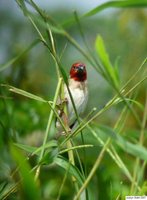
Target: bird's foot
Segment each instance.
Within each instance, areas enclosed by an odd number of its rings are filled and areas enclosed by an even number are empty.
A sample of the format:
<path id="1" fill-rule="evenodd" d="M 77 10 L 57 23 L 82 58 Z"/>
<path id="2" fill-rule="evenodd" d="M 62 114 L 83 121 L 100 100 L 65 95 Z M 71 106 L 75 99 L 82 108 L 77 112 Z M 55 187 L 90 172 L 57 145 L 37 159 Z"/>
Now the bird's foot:
<path id="1" fill-rule="evenodd" d="M 68 132 L 62 131 L 63 132 L 58 132 L 55 137 L 58 141 L 59 137 L 63 136 L 67 137 L 70 133 L 71 135 L 71 131 L 72 132 L 70 128 L 66 131 Z"/>

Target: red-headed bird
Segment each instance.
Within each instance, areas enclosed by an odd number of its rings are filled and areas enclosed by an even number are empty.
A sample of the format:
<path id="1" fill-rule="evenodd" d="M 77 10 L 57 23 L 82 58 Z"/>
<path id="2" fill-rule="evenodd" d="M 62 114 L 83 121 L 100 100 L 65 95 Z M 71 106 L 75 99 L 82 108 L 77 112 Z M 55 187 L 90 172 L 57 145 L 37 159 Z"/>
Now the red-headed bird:
<path id="1" fill-rule="evenodd" d="M 87 79 L 87 73 L 85 64 L 81 63 L 82 62 L 78 62 L 73 64 L 70 70 L 70 76 L 68 82 L 68 86 L 72 96 L 77 112 L 80 117 L 82 113 L 83 113 L 86 107 L 88 99 Z M 77 119 L 72 102 L 66 85 L 64 85 L 64 96 L 65 100 L 67 103 L 67 119 L 69 128 L 72 129 L 77 120 Z M 56 124 L 56 126 L 61 135 L 61 133 L 63 130 L 61 125 L 59 121 L 57 119 Z M 64 112 L 60 110 L 59 113 L 59 115 L 62 119 L 63 122 Z M 61 102 L 61 99 L 59 99 L 59 102 Z"/>

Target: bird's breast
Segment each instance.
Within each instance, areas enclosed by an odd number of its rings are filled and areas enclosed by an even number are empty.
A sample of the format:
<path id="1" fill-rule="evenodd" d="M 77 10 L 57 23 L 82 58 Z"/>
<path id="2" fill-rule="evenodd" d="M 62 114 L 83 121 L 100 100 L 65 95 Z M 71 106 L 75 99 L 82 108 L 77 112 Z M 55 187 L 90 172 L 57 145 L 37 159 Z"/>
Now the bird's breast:
<path id="1" fill-rule="evenodd" d="M 72 85 L 71 82 L 69 85 L 69 89 L 73 99 L 78 115 L 81 115 L 84 111 L 86 107 L 88 99 L 88 94 L 87 85 L 86 87 L 85 83 L 75 83 L 75 86 L 72 81 Z M 67 100 L 67 107 L 69 120 L 70 122 L 74 121 L 76 117 L 72 102 L 67 88 L 65 85 L 65 97 Z"/>

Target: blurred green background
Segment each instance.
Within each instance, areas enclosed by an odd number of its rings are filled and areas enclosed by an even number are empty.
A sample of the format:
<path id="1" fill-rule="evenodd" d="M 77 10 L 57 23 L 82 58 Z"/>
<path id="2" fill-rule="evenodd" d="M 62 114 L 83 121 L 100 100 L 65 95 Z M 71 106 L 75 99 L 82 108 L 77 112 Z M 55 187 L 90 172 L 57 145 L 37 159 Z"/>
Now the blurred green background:
<path id="1" fill-rule="evenodd" d="M 112 63 L 118 60 L 118 64 L 121 86 L 132 76 L 139 67 L 145 58 L 147 53 L 147 10 L 142 8 L 133 8 L 129 9 L 108 9 L 92 17 L 81 19 L 81 25 L 87 41 L 88 45 L 95 55 L 95 39 L 99 33 L 103 38 Z M 9 140 L 24 141 L 35 146 L 42 136 L 46 127 L 49 111 L 48 106 L 38 102 L 8 92 L 7 88 L 0 87 L 0 135 L 1 163 L 0 180 L 8 179 L 11 172 L 11 160 L 6 149 Z M 42 97 L 48 100 L 52 100 L 57 83 L 57 79 L 55 65 L 48 51 L 43 44 L 40 43 L 25 54 L 16 62 L 6 69 L 0 72 L 0 84 L 8 84 L 22 89 Z M 23 14 L 15 1 L 7 0 L 1 0 L 0 4 L 0 64 L 6 63 L 26 49 L 38 36 L 36 32 L 28 20 Z M 90 112 L 93 107 L 100 109 L 104 106 L 115 93 L 111 87 L 94 69 L 88 62 L 65 38 L 60 35 L 54 35 L 58 55 L 63 54 L 61 60 L 67 74 L 73 62 L 81 61 L 86 64 L 88 73 L 89 101 L 86 113 Z M 75 9 L 79 15 L 88 11 L 97 5 L 97 1 L 86 2 L 84 1 L 79 2 L 55 1 L 54 2 L 37 0 L 37 3 L 59 23 L 61 24 L 74 15 L 72 14 Z M 98 197 L 103 200 L 103 194 L 107 195 L 113 187 L 114 194 L 111 196 L 115 196 L 122 187 L 124 178 L 108 156 L 106 156 L 103 163 L 97 172 L 98 179 L 95 177 L 93 181 L 99 186 Z M 54 179 L 51 172 L 46 178 L 46 168 L 41 175 L 44 182 L 44 195 L 48 196 L 49 192 L 53 193 L 53 185 L 57 186 L 62 180 L 58 177 L 63 173 L 55 169 L 51 169 L 55 176 Z M 121 105 L 112 108 L 94 122 L 104 124 L 113 127 L 120 113 Z M 78 26 L 75 24 L 70 26 L 67 25 L 66 29 L 76 40 L 80 44 L 82 48 L 85 48 L 82 40 Z M 136 136 L 137 132 L 137 127 L 133 118 L 131 116 L 127 122 L 126 131 L 126 137 Z M 146 86 L 144 83 L 136 95 L 139 102 L 144 103 L 145 99 L 145 94 Z M 90 167 L 97 154 L 94 149 L 87 151 L 87 155 L 93 154 L 93 159 L 88 157 L 87 162 Z M 69 193 L 68 188 L 65 188 L 65 195 L 64 199 L 68 198 Z M 50 177 L 51 181 L 47 182 Z M 126 185 L 123 190 L 127 189 Z M 109 196 L 105 199 L 109 199 Z"/>

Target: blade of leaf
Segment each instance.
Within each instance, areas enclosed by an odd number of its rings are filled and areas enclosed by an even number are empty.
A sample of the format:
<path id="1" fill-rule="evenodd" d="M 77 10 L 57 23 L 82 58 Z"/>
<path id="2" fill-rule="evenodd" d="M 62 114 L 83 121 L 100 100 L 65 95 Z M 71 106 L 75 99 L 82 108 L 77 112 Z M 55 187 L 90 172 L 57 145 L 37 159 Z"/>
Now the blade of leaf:
<path id="1" fill-rule="evenodd" d="M 144 111 L 144 107 L 141 103 L 136 100 L 128 98 L 125 98 L 125 100 L 133 103 L 142 111 Z M 123 102 L 123 100 L 119 98 L 118 99 L 117 98 L 115 102 L 117 103 L 120 102 L 118 103 Z"/>
<path id="2" fill-rule="evenodd" d="M 47 153 L 46 151 L 43 157 L 39 163 L 39 164 L 44 165 L 48 165 L 54 162 L 55 158 L 56 159 L 58 155 L 58 148 L 54 148 L 54 149 L 47 150 Z"/>
<path id="3" fill-rule="evenodd" d="M 22 188 L 21 186 L 23 198 L 29 200 L 36 199 L 34 200 L 39 200 L 40 198 L 39 190 L 36 183 L 35 182 L 33 173 L 30 173 L 31 169 L 31 168 L 29 164 L 24 156 L 17 147 L 11 144 L 10 147 L 11 153 L 13 158 L 16 162 L 19 167 L 20 174 L 22 181 Z"/>
<path id="4" fill-rule="evenodd" d="M 109 59 L 109 57 L 106 51 L 102 37 L 99 34 L 96 39 L 95 45 L 97 53 L 98 53 L 98 57 L 99 56 L 104 68 L 106 73 L 115 86 L 118 87 L 118 80 L 116 76 L 115 71 Z"/>
<path id="5" fill-rule="evenodd" d="M 14 143 L 14 145 L 27 152 L 33 154 L 31 155 L 36 155 L 34 154 L 38 155 L 42 149 L 42 146 L 38 147 L 34 147 L 27 145 L 18 143 Z M 49 141 L 47 144 L 46 142 L 45 149 L 55 147 L 57 147 L 57 141 L 56 140 L 53 140 Z"/>
<path id="6" fill-rule="evenodd" d="M 147 5 L 147 1 L 145 0 L 135 0 L 129 1 L 131 0 L 126 0 L 124 1 L 108 1 L 98 6 L 97 6 L 91 10 L 79 17 L 80 19 L 85 17 L 89 17 L 93 16 L 102 11 L 108 8 L 127 8 L 127 7 L 131 8 L 135 8 L 146 7 Z M 73 17 L 72 17 L 66 21 L 65 20 L 62 24 L 63 27 L 69 27 L 75 24 L 76 22 L 75 18 Z"/>
<path id="7" fill-rule="evenodd" d="M 47 103 L 49 101 L 44 100 L 43 98 L 28 92 L 21 89 L 19 89 L 15 87 L 7 85 L 4 85 L 8 87 L 10 91 L 21 95 L 26 97 L 32 99 L 43 102 Z"/>
<path id="8" fill-rule="evenodd" d="M 102 134 L 104 134 L 110 137 L 111 137 L 112 140 L 120 147 L 126 152 L 134 156 L 138 157 L 143 160 L 147 161 L 147 149 L 144 147 L 140 145 L 136 144 L 134 144 L 128 141 L 123 137 L 115 133 L 115 131 L 109 127 L 105 126 L 97 126 L 96 128 L 96 125 L 94 129 L 98 132 Z"/>
<path id="9" fill-rule="evenodd" d="M 106 2 L 100 5 L 88 12 L 83 15 L 83 17 L 89 17 L 94 15 L 107 8 L 112 8 L 110 7 L 116 8 L 120 8 L 135 7 L 146 7 L 147 5 L 147 1 L 145 0 L 132 0 L 134 1 L 128 0 L 124 0 L 126 1 L 114 1 Z"/>
<path id="10" fill-rule="evenodd" d="M 66 171 L 67 169 L 72 177 L 73 175 L 81 186 L 83 183 L 84 178 L 83 177 L 79 171 L 78 168 L 77 168 L 69 163 L 66 159 L 65 161 L 65 158 L 64 158 L 60 156 L 60 157 L 55 158 L 54 162 L 59 166 L 65 169 Z M 70 168 L 69 166 L 70 164 Z"/>
<path id="11" fill-rule="evenodd" d="M 28 145 L 18 143 L 14 143 L 15 146 L 29 153 L 32 153 L 36 151 L 37 149 L 37 147 L 33 147 Z"/>

